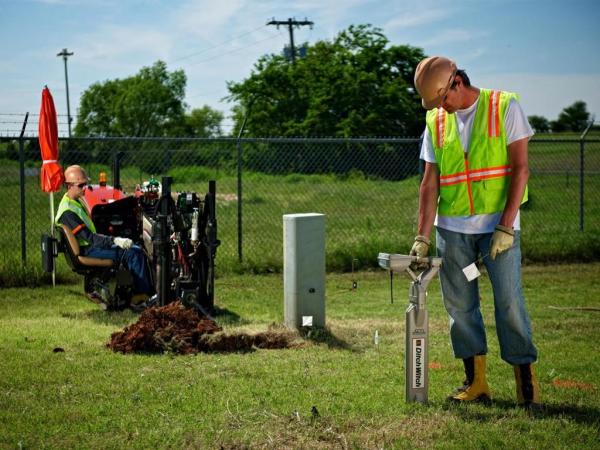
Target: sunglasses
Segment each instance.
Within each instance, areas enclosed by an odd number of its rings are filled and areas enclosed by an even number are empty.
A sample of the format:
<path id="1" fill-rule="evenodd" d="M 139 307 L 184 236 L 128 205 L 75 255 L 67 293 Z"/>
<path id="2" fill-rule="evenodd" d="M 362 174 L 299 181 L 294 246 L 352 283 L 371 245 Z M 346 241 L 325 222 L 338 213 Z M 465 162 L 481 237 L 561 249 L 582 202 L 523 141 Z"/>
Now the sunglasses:
<path id="1" fill-rule="evenodd" d="M 82 189 L 87 186 L 88 183 L 86 182 L 82 182 L 84 183 L 77 183 L 79 184 L 72 183 L 68 183 L 72 186 L 75 186 L 79 188 L 80 189 Z"/>

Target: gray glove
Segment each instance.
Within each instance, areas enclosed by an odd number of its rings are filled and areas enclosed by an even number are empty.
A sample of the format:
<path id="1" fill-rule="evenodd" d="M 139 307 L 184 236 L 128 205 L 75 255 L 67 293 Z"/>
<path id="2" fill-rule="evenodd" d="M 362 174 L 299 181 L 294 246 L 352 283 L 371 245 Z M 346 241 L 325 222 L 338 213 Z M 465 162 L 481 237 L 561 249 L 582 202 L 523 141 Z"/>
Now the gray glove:
<path id="1" fill-rule="evenodd" d="M 123 249 L 129 249 L 133 245 L 133 241 L 131 239 L 127 238 L 115 237 L 113 240 L 114 244 Z"/>

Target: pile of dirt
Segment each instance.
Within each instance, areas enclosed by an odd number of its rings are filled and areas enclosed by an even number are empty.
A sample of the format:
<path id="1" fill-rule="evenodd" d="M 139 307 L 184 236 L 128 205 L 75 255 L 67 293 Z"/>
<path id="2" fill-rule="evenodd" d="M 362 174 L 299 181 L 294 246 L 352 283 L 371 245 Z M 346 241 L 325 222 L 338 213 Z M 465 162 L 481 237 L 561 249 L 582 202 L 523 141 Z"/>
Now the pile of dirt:
<path id="1" fill-rule="evenodd" d="M 225 334 L 213 319 L 204 316 L 192 309 L 186 308 L 178 301 L 161 307 L 153 307 L 143 311 L 138 320 L 121 331 L 113 333 L 107 346 L 115 352 L 130 353 L 134 352 L 147 353 L 161 353 L 166 351 L 182 354 L 192 354 L 200 352 L 237 352 L 250 351 L 258 348 L 263 349 L 281 349 L 293 346 L 293 342 L 297 336 L 289 330 L 269 330 L 263 333 L 253 334 L 240 333 L 236 334 Z"/>

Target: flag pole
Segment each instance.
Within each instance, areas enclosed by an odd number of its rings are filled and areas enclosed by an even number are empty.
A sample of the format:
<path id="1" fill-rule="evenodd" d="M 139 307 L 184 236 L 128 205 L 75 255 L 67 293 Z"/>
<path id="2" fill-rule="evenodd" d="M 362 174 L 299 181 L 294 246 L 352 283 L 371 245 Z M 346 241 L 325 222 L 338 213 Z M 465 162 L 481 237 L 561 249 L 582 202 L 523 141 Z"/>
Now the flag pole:
<path id="1" fill-rule="evenodd" d="M 51 237 L 54 239 L 54 204 L 53 192 L 49 192 L 50 206 L 50 215 L 51 219 L 50 230 Z M 52 282 L 53 288 L 55 287 L 56 283 L 56 273 L 55 264 L 53 264 L 52 273 Z M 54 252 L 54 249 L 50 250 Z"/>

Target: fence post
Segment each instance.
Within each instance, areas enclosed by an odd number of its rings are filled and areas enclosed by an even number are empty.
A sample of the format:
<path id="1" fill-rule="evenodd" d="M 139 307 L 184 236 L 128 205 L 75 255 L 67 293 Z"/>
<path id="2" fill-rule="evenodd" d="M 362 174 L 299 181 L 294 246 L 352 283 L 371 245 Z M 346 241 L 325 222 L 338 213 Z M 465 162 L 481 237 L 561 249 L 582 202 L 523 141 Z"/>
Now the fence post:
<path id="1" fill-rule="evenodd" d="M 585 143 L 585 139 L 594 122 L 594 118 L 592 118 L 589 123 L 587 127 L 582 134 L 580 138 L 580 224 L 579 228 L 582 233 L 584 230 L 584 159 Z"/>
<path id="2" fill-rule="evenodd" d="M 29 113 L 27 112 L 25 116 L 20 135 L 19 136 L 19 158 L 20 186 L 21 232 L 21 253 L 23 266 L 26 264 L 26 220 L 25 189 L 25 175 L 24 164 L 25 160 L 24 149 L 24 143 L 23 139 Z"/>
<path id="3" fill-rule="evenodd" d="M 238 252 L 238 259 L 241 264 L 242 260 L 242 152 L 240 136 L 241 136 L 241 129 L 237 141 L 237 199 L 238 203 L 237 216 L 237 230 Z"/>
<path id="4" fill-rule="evenodd" d="M 243 233 L 242 226 L 243 222 L 242 211 L 242 155 L 241 138 L 246 126 L 247 120 L 250 114 L 255 97 L 252 97 L 246 109 L 243 121 L 238 133 L 237 142 L 237 189 L 238 211 L 238 259 L 241 264 L 242 260 L 242 243 Z"/>

